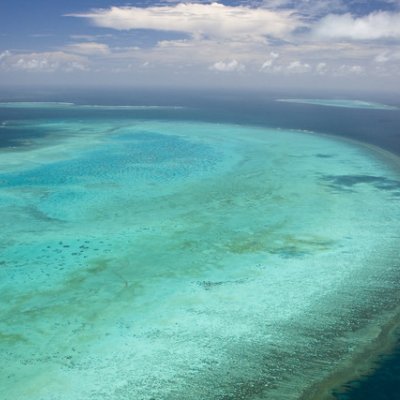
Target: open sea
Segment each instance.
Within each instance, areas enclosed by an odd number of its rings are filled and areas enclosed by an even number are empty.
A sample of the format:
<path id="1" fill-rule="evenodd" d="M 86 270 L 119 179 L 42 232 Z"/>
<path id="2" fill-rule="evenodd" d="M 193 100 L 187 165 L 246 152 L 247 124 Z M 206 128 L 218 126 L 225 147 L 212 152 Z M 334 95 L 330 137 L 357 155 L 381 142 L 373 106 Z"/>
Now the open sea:
<path id="1" fill-rule="evenodd" d="M 2 89 L 0 99 L 0 400 L 196 400 L 200 399 L 303 400 L 375 400 L 400 399 L 400 96 L 363 93 L 291 93 L 258 91 L 47 89 Z"/>

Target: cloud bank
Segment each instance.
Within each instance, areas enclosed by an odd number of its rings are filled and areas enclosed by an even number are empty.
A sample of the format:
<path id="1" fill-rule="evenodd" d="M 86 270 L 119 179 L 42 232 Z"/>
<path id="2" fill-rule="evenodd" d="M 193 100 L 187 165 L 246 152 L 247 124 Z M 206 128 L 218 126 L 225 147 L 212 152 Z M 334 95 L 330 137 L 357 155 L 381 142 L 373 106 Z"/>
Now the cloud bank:
<path id="1" fill-rule="evenodd" d="M 82 43 L 76 43 L 68 45 L 65 49 L 70 52 L 73 53 L 87 55 L 106 55 L 110 53 L 110 50 L 108 45 L 102 43 L 92 42 L 84 42 Z"/>
<path id="2" fill-rule="evenodd" d="M 79 71 L 86 71 L 88 68 L 88 61 L 86 58 L 76 55 L 67 53 L 62 51 L 48 52 L 16 53 L 7 51 L 0 54 L 0 66 L 2 69 L 9 70 L 40 72 L 49 72 L 62 71 L 66 72 Z"/>
<path id="3" fill-rule="evenodd" d="M 313 31 L 314 35 L 321 38 L 334 39 L 365 40 L 390 39 L 391 38 L 400 39 L 400 13 L 392 13 L 379 11 L 360 17 L 354 17 L 348 13 L 340 15 L 327 15 L 315 24 Z"/>
<path id="4" fill-rule="evenodd" d="M 227 5 L 203 1 L 196 3 L 183 3 L 172 0 L 165 0 L 163 5 L 142 7 L 134 6 L 99 8 L 69 15 L 85 22 L 81 33 L 69 32 L 61 40 L 69 40 L 55 47 L 53 42 L 46 51 L 22 50 L 2 48 L 0 52 L 0 70 L 25 76 L 25 72 L 43 72 L 43 77 L 47 72 L 72 73 L 85 79 L 128 82 L 135 78 L 140 82 L 162 82 L 173 79 L 177 82 L 186 78 L 186 82 L 229 82 L 234 85 L 242 79 L 257 85 L 268 81 L 273 83 L 308 82 L 313 85 L 315 80 L 337 79 L 333 86 L 342 78 L 352 82 L 359 78 L 368 85 L 382 78 L 395 83 L 400 79 L 400 5 L 396 8 L 392 0 L 380 0 L 379 5 L 390 4 L 384 11 L 377 8 L 373 12 L 373 1 L 366 6 L 359 0 L 257 0 L 239 5 Z M 89 70 L 94 73 L 90 75 L 81 73 Z"/>
<path id="5" fill-rule="evenodd" d="M 232 60 L 227 62 L 221 61 L 214 63 L 209 69 L 221 72 L 234 72 L 232 71 L 240 72 L 245 70 L 245 66 L 237 61 L 238 60 Z"/>
<path id="6" fill-rule="evenodd" d="M 244 6 L 228 6 L 217 3 L 208 4 L 188 3 L 180 3 L 175 5 L 143 8 L 137 7 L 112 7 L 108 9 L 96 9 L 88 13 L 74 14 L 68 15 L 89 19 L 95 26 L 120 30 L 147 29 L 163 31 L 174 31 L 188 34 L 197 37 L 226 38 L 271 36 L 283 38 L 303 24 L 293 11 L 287 10 L 269 10 L 262 8 L 252 8 Z"/>

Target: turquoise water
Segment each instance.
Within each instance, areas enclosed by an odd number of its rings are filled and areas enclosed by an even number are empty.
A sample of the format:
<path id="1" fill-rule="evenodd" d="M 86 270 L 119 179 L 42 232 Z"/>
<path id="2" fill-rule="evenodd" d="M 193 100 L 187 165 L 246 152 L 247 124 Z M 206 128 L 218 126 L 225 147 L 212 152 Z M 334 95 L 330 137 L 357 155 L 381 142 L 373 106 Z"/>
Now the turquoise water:
<path id="1" fill-rule="evenodd" d="M 276 101 L 285 102 L 305 104 L 337 107 L 350 108 L 367 109 L 374 110 L 372 109 L 381 110 L 396 110 L 396 107 L 374 102 L 371 102 L 359 100 L 335 99 L 280 99 Z"/>
<path id="2" fill-rule="evenodd" d="M 398 222 L 400 214 L 400 175 L 394 161 L 379 151 L 360 144 L 303 131 L 194 121 L 123 118 L 96 118 L 93 112 L 72 118 L 34 119 L 7 123 L 17 129 L 37 132 L 22 146 L 0 150 L 1 284 L 0 356 L 3 361 L 0 374 L 1 399 L 298 399 L 311 387 L 348 363 L 379 335 L 381 328 L 396 314 L 399 273 L 395 258 L 399 244 Z"/>

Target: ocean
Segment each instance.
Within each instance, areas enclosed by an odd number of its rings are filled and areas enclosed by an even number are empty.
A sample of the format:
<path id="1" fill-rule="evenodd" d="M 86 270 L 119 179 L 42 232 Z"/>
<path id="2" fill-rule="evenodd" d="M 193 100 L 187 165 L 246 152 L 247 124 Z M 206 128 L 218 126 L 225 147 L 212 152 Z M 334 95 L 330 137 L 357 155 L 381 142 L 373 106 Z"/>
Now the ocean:
<path id="1" fill-rule="evenodd" d="M 326 93 L 291 93 L 258 91 L 46 89 L 29 91 L 9 88 L 0 94 L 0 286 L 0 399 L 122 399 L 335 399 L 344 400 L 399 398 L 399 309 L 400 125 L 400 98 L 393 95 Z"/>

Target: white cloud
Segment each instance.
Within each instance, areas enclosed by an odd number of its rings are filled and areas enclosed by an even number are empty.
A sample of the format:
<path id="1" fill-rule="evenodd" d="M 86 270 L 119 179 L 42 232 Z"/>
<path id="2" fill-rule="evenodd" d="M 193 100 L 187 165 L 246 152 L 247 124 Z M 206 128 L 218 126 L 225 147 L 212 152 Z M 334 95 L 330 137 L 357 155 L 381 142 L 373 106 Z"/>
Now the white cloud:
<path id="1" fill-rule="evenodd" d="M 3 58 L 4 59 L 10 56 L 12 54 L 7 50 L 1 53 L 0 54 L 0 62 Z"/>
<path id="2" fill-rule="evenodd" d="M 88 69 L 88 60 L 81 56 L 70 54 L 60 51 L 54 52 L 45 52 L 23 53 L 4 52 L 6 53 L 4 57 L 0 58 L 0 68 L 8 70 L 34 71 L 51 72 L 59 70 L 67 72 L 78 70 L 82 71 Z"/>
<path id="3" fill-rule="evenodd" d="M 238 60 L 232 60 L 227 62 L 221 61 L 217 62 L 212 65 L 209 69 L 221 72 L 241 72 L 245 70 L 245 66 L 237 61 Z"/>
<path id="4" fill-rule="evenodd" d="M 348 13 L 341 15 L 328 15 L 317 22 L 313 29 L 313 34 L 318 37 L 332 39 L 368 40 L 395 38 L 400 39 L 400 13 L 394 13 L 379 11 L 362 17 L 354 17 Z"/>
<path id="5" fill-rule="evenodd" d="M 76 43 L 66 46 L 66 50 L 70 52 L 79 54 L 88 55 L 106 55 L 110 53 L 110 49 L 109 49 L 108 45 L 102 43 L 92 42 L 86 42 L 82 43 Z"/>
<path id="6" fill-rule="evenodd" d="M 295 29 L 303 24 L 292 10 L 277 10 L 273 11 L 262 8 L 252 8 L 244 6 L 228 6 L 217 3 L 208 4 L 188 3 L 180 3 L 175 5 L 142 8 L 138 7 L 112 7 L 108 9 L 96 9 L 87 13 L 73 14 L 69 16 L 88 18 L 94 25 L 118 30 L 149 29 L 163 31 L 175 31 L 189 34 L 195 37 L 231 38 L 244 37 L 252 38 L 256 37 L 271 36 L 282 38 L 287 36 Z"/>
<path id="7" fill-rule="evenodd" d="M 262 65 L 260 69 L 262 72 L 262 70 L 266 70 L 270 69 L 273 65 L 276 59 L 277 60 L 279 57 L 279 53 L 271 52 L 270 51 L 269 57 Z"/>
<path id="8" fill-rule="evenodd" d="M 400 60 L 400 51 L 388 52 L 390 51 L 385 51 L 380 53 L 374 57 L 374 61 L 379 64 L 385 64 L 392 61 L 396 61 L 395 62 Z"/>
<path id="9" fill-rule="evenodd" d="M 388 52 L 384 52 L 379 54 L 374 58 L 374 60 L 375 62 L 380 63 L 385 63 L 389 61 L 390 59 L 390 58 L 387 53 Z"/>
<path id="10" fill-rule="evenodd" d="M 337 73 L 339 75 L 359 75 L 363 73 L 365 69 L 364 68 L 363 66 L 357 65 L 344 65 L 346 64 L 342 65 L 338 68 Z"/>
<path id="11" fill-rule="evenodd" d="M 293 61 L 286 67 L 287 72 L 292 73 L 304 73 L 309 71 L 311 67 L 308 63 L 302 63 L 301 61 L 297 60 Z"/>
<path id="12" fill-rule="evenodd" d="M 326 63 L 325 62 L 321 62 L 317 64 L 315 68 L 316 72 L 320 75 L 323 75 L 327 73 L 328 71 L 328 67 Z"/>

